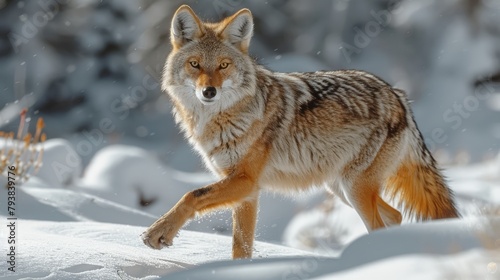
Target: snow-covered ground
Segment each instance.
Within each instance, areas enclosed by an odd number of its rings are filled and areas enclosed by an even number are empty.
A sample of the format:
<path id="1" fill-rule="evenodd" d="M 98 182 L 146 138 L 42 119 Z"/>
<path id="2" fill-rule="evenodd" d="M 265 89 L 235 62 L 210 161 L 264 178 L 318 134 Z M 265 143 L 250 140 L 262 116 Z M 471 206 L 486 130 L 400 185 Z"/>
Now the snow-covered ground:
<path id="1" fill-rule="evenodd" d="M 163 166 L 154 156 L 139 148 L 120 145 L 107 147 L 98 153 L 83 172 L 78 156 L 67 141 L 56 139 L 47 141 L 43 167 L 38 174 L 16 189 L 16 272 L 7 271 L 10 264 L 5 261 L 1 264 L 0 279 L 259 279 L 363 279 L 368 275 L 373 279 L 399 279 L 404 276 L 413 279 L 500 279 L 500 157 L 490 161 L 468 166 L 446 168 L 445 172 L 455 193 L 464 219 L 417 223 L 409 223 L 367 235 L 362 223 L 353 210 L 334 199 L 325 199 L 323 193 L 305 195 L 297 200 L 283 199 L 271 195 L 263 196 L 257 240 L 273 240 L 288 246 L 257 242 L 253 261 L 231 261 L 231 238 L 227 236 L 230 223 L 228 213 L 218 213 L 206 218 L 200 223 L 194 221 L 186 228 L 205 231 L 182 230 L 172 247 L 159 251 L 152 250 L 143 245 L 139 236 L 157 217 L 165 212 L 185 192 L 212 180 L 209 174 L 189 174 L 176 171 Z M 0 220 L 6 224 L 0 228 L 1 254 L 8 252 L 7 190 L 0 187 Z M 154 202 L 151 207 L 140 207 L 140 200 Z M 6 184 L 6 178 L 0 175 L 0 185 Z"/>
<path id="2" fill-rule="evenodd" d="M 176 245 L 167 250 L 159 251 L 152 250 L 144 246 L 138 235 L 144 231 L 144 226 L 119 225 L 114 223 L 98 222 L 64 222 L 25 220 L 18 220 L 18 227 L 17 264 L 14 273 L 3 268 L 0 276 L 4 279 L 104 279 L 155 279 L 159 276 L 195 266 L 201 263 L 212 261 L 228 259 L 231 254 L 231 241 L 228 237 L 189 231 L 182 231 L 176 241 Z M 299 256 L 308 254 L 299 250 L 271 244 L 256 243 L 256 257 L 265 258 L 283 256 Z M 85 208 L 94 207 L 90 202 Z"/>

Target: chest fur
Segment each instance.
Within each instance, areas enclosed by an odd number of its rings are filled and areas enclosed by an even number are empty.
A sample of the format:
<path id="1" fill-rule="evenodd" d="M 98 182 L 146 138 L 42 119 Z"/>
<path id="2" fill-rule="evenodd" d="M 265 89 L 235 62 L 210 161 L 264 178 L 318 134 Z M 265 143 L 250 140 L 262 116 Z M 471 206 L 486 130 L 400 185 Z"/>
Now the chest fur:
<path id="1" fill-rule="evenodd" d="M 234 168 L 249 151 L 250 146 L 256 141 L 261 133 L 261 128 L 260 121 L 253 116 L 241 112 L 237 114 L 222 113 L 206 118 L 199 118 L 193 127 L 192 134 L 189 138 L 194 147 L 202 156 L 207 167 L 219 174 L 225 174 Z"/>

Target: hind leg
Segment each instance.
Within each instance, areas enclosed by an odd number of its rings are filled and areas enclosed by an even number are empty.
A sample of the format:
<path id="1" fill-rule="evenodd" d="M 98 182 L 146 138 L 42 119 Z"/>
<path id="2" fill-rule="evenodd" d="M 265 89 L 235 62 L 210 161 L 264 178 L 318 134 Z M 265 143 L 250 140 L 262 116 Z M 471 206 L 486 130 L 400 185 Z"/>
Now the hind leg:
<path id="1" fill-rule="evenodd" d="M 379 195 L 379 188 L 377 184 L 367 184 L 359 183 L 355 186 L 351 187 L 351 191 L 345 192 L 346 198 L 350 202 L 347 202 L 343 199 L 346 204 L 351 205 L 361 217 L 365 225 L 369 231 L 388 226 L 397 225 L 401 224 L 402 218 L 401 213 L 385 202 Z"/>
<path id="2" fill-rule="evenodd" d="M 385 202 L 378 194 L 378 190 L 377 189 L 376 205 L 378 211 L 385 226 L 399 225 L 401 223 L 402 219 L 401 213 Z M 342 200 L 345 204 L 352 207 L 352 206 L 347 197 L 340 183 L 338 182 L 333 182 L 327 185 L 327 189 Z"/>
<path id="3" fill-rule="evenodd" d="M 346 178 L 352 178 L 350 184 L 344 184 L 343 190 L 352 207 L 355 209 L 362 219 L 369 232 L 383 227 L 401 223 L 402 218 L 400 212 L 395 209 L 385 202 L 380 196 L 380 191 L 383 181 L 384 173 L 376 159 L 369 168 L 362 172 L 351 174 Z"/>
<path id="4" fill-rule="evenodd" d="M 355 158 L 344 167 L 343 174 L 343 178 L 344 192 L 353 207 L 361 217 L 366 227 L 370 231 L 385 227 L 386 225 L 399 224 L 401 220 L 401 214 L 380 198 L 380 194 L 381 187 L 385 182 L 388 175 L 392 173 L 396 166 L 395 165 L 401 157 L 401 143 L 402 139 L 393 135 L 387 139 L 387 131 L 381 129 L 373 132 L 367 144 L 362 147 L 357 157 Z"/>
<path id="5" fill-rule="evenodd" d="M 378 210 L 379 190 L 379 185 L 373 182 L 368 181 L 364 180 L 358 180 L 352 184 L 348 187 L 344 188 L 344 191 L 348 200 L 349 200 L 350 204 L 360 216 L 369 232 L 381 228 L 385 227 L 385 223 L 382 219 Z"/>

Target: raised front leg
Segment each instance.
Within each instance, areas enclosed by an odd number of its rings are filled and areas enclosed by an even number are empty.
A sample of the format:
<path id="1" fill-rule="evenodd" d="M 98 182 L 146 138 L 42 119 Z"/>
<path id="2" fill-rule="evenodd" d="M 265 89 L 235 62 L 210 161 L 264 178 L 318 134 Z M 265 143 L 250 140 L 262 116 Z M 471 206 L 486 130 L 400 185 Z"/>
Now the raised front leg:
<path id="1" fill-rule="evenodd" d="M 252 256 L 254 235 L 257 217 L 258 199 L 258 195 L 256 194 L 254 199 L 244 201 L 233 209 L 233 245 L 232 249 L 233 259 L 246 258 L 251 258 Z"/>
<path id="2" fill-rule="evenodd" d="M 254 181 L 243 173 L 237 173 L 218 182 L 185 194 L 173 208 L 161 217 L 146 230 L 142 235 L 143 242 L 150 247 L 156 249 L 160 249 L 165 246 L 171 246 L 173 239 L 183 225 L 197 213 L 202 213 L 212 209 L 224 206 L 233 206 L 250 197 L 257 192 L 257 187 Z"/>
<path id="3" fill-rule="evenodd" d="M 165 246 L 170 246 L 175 236 L 188 219 L 192 218 L 197 213 L 202 213 L 215 208 L 219 208 L 225 206 L 237 207 L 235 211 L 235 241 L 236 245 L 233 246 L 233 256 L 237 258 L 251 256 L 253 236 L 255 226 L 258 189 L 258 182 L 268 157 L 268 152 L 267 145 L 263 142 L 255 142 L 249 150 L 250 151 L 238 164 L 226 178 L 218 182 L 185 194 L 173 208 L 161 217 L 146 230 L 142 235 L 143 242 L 148 246 L 155 249 L 160 249 Z"/>

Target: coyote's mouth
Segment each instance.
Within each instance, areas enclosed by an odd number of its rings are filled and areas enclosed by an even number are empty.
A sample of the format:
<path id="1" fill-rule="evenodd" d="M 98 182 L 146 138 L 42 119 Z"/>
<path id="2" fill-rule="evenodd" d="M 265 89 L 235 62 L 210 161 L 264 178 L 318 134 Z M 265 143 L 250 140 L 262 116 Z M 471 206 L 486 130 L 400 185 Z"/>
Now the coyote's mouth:
<path id="1" fill-rule="evenodd" d="M 201 98 L 198 100 L 200 100 L 202 104 L 207 105 L 211 105 L 217 100 L 211 99 Z"/>

